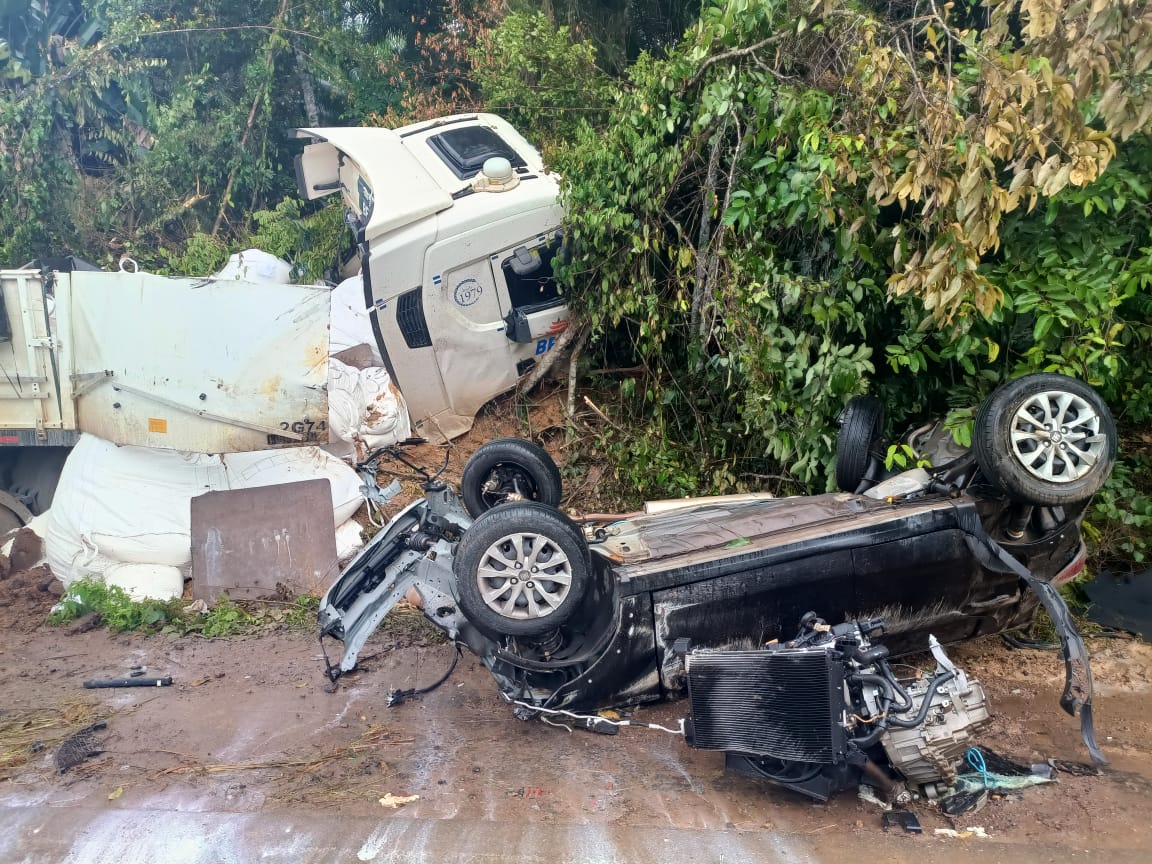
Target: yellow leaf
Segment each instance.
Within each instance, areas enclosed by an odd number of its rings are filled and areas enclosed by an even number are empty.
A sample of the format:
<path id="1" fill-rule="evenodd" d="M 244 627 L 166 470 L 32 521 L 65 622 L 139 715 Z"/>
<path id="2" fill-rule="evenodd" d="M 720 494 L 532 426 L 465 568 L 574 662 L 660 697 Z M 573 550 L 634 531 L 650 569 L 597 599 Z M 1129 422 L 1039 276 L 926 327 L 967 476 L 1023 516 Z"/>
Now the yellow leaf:
<path id="1" fill-rule="evenodd" d="M 991 363 L 995 362 L 1000 352 L 1000 347 L 998 343 L 989 338 L 985 337 L 988 349 L 988 362 Z"/>
<path id="2" fill-rule="evenodd" d="M 125 789 L 121 786 L 122 787 L 117 787 L 114 791 L 110 792 L 108 796 L 108 800 L 116 800 L 121 797 Z"/>

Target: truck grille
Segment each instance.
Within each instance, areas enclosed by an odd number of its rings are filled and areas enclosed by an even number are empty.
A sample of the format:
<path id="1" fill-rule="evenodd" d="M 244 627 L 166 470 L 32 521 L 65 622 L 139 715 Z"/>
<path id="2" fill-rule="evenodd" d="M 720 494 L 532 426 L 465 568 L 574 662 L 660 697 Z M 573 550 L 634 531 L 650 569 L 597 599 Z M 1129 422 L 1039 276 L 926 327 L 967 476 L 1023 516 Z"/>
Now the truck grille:
<path id="1" fill-rule="evenodd" d="M 430 347 L 432 343 L 424 314 L 422 302 L 422 288 L 416 288 L 397 297 L 396 314 L 397 324 L 408 348 L 412 349 Z"/>
<path id="2" fill-rule="evenodd" d="M 701 749 L 718 750 L 804 762 L 830 764 L 843 760 L 846 738 L 840 716 L 843 709 L 843 663 L 833 659 L 827 651 L 782 649 L 751 651 L 696 651 L 688 655 L 688 684 L 690 707 L 689 745 Z"/>

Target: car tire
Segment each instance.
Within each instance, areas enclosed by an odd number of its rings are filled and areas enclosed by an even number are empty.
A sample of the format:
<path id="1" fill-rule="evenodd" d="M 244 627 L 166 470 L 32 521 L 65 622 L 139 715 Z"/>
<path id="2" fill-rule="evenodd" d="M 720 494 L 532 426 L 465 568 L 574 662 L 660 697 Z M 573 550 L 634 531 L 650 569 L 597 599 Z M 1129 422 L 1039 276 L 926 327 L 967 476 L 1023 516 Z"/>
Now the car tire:
<path id="1" fill-rule="evenodd" d="M 973 431 L 973 450 L 983 477 L 1018 501 L 1041 506 L 1061 506 L 1087 500 L 1100 489 L 1110 474 L 1116 456 L 1117 436 L 1114 421 L 1105 403 L 1091 387 L 1073 378 L 1055 374 L 1032 374 L 1013 380 L 995 390 L 978 412 Z"/>
<path id="2" fill-rule="evenodd" d="M 838 488 L 845 492 L 853 493 L 857 492 L 873 460 L 877 458 L 876 447 L 882 435 L 884 413 L 882 404 L 877 397 L 862 395 L 850 398 L 842 414 L 836 447 L 835 477 Z"/>
<path id="3" fill-rule="evenodd" d="M 581 531 L 563 512 L 537 502 L 513 502 L 485 511 L 464 533 L 456 549 L 453 565 L 460 608 L 471 624 L 492 636 L 532 637 L 546 635 L 567 621 L 580 606 L 592 582 L 591 556 Z"/>
<path id="4" fill-rule="evenodd" d="M 503 438 L 488 442 L 475 451 L 465 466 L 461 481 L 461 492 L 467 512 L 474 518 L 498 505 L 514 501 L 532 501 L 558 508 L 561 499 L 562 485 L 559 471 L 555 463 L 545 450 L 532 442 L 516 438 Z"/>

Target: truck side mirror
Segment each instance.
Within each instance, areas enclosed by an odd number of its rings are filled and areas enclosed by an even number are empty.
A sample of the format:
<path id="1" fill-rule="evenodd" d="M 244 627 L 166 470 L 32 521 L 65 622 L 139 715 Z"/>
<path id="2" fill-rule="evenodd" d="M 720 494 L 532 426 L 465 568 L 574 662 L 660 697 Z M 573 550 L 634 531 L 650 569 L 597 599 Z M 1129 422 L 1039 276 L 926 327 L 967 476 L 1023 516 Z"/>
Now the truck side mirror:
<path id="1" fill-rule="evenodd" d="M 531 326 L 523 308 L 513 310 L 505 317 L 505 331 L 508 339 L 514 342 L 523 344 L 535 341 L 531 331 Z"/>
<path id="2" fill-rule="evenodd" d="M 542 263 L 539 253 L 535 250 L 529 251 L 524 245 L 515 249 L 512 256 L 509 260 L 509 265 L 515 275 L 522 277 L 530 276 L 540 270 Z"/>

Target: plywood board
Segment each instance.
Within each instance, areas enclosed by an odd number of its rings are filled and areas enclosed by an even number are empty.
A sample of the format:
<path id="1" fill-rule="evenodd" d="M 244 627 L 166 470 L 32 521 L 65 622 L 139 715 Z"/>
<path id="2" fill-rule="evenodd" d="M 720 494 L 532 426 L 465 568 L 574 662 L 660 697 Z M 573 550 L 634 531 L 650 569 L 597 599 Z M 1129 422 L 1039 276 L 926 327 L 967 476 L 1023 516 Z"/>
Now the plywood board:
<path id="1" fill-rule="evenodd" d="M 285 589 L 292 596 L 320 593 L 336 578 L 338 568 L 330 482 L 324 478 L 253 488 L 210 492 L 191 499 L 192 585 L 194 598 L 213 602 L 223 592 L 233 599 L 251 599 L 282 594 Z"/>

